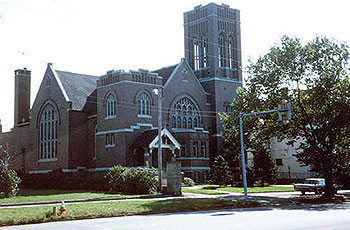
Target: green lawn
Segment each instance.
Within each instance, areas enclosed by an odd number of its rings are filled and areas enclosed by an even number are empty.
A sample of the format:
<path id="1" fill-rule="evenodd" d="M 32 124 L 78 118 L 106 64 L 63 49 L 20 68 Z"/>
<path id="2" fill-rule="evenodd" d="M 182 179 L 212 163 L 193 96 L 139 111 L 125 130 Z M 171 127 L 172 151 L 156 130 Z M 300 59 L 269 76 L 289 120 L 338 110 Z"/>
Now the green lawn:
<path id="1" fill-rule="evenodd" d="M 83 191 L 61 190 L 42 190 L 28 189 L 24 189 L 19 191 L 17 195 L 13 197 L 0 199 L 0 205 L 3 204 L 25 203 L 34 202 L 57 201 L 65 200 L 63 201 L 71 200 L 94 199 L 119 198 L 133 197 L 131 195 L 109 194 L 101 192 L 95 191 Z"/>
<path id="2" fill-rule="evenodd" d="M 271 186 L 270 186 L 265 186 L 267 187 L 252 187 L 254 188 L 248 187 L 248 193 L 254 193 L 273 192 L 283 192 L 294 191 L 294 188 L 292 187 Z M 203 189 L 217 191 L 223 191 L 239 193 L 243 193 L 244 191 L 244 189 L 240 187 L 233 187 L 229 186 L 225 187 L 221 187 L 217 185 L 200 185 Z"/>
<path id="3" fill-rule="evenodd" d="M 67 213 L 59 216 L 49 216 L 52 212 L 53 206 L 26 207 L 18 208 L 8 208 L 0 209 L 0 226 L 21 224 L 38 223 L 61 220 L 68 220 L 92 218 L 146 214 L 165 213 L 191 211 L 235 208 L 259 207 L 259 203 L 255 202 L 246 203 L 243 201 L 236 201 L 220 199 L 182 199 L 160 200 L 150 200 L 148 199 L 144 200 L 116 201 L 90 203 L 72 204 L 66 204 Z M 59 207 L 57 204 L 57 210 Z"/>
<path id="4" fill-rule="evenodd" d="M 187 188 L 182 188 L 182 192 L 189 193 L 202 194 L 211 195 L 215 195 L 228 194 L 225 192 L 214 190 L 197 189 Z"/>
<path id="5" fill-rule="evenodd" d="M 101 192 L 93 191 L 82 191 L 60 190 L 35 190 L 23 189 L 15 196 L 10 198 L 6 198 L 0 199 L 0 205 L 7 204 L 23 203 L 36 202 L 42 202 L 59 201 L 90 199 L 126 198 L 129 197 L 152 197 L 155 195 L 142 195 L 142 196 L 114 194 L 109 194 Z M 214 195 L 223 194 L 226 192 L 232 192 L 243 193 L 243 188 L 235 187 L 227 186 L 229 187 L 220 187 L 217 185 L 200 185 L 201 189 L 182 188 L 183 192 L 202 194 Z M 270 186 L 268 187 L 260 187 L 248 188 L 248 193 L 267 192 L 273 192 L 294 191 L 293 187 L 284 187 Z"/>

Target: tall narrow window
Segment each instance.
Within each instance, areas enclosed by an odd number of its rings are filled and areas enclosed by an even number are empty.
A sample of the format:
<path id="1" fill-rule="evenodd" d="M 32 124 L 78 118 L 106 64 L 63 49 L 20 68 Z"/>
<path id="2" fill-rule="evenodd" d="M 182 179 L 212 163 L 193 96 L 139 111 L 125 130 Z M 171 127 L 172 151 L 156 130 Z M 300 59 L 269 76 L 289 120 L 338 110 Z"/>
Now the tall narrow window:
<path id="1" fill-rule="evenodd" d="M 199 46 L 199 42 L 198 40 L 194 40 L 193 47 L 194 57 L 193 55 L 194 61 L 193 59 L 194 63 L 194 70 L 199 70 L 200 64 L 200 59 Z"/>
<path id="2" fill-rule="evenodd" d="M 109 133 L 111 134 L 106 134 L 106 140 L 105 147 L 114 147 L 115 145 L 115 138 L 114 133 Z"/>
<path id="3" fill-rule="evenodd" d="M 96 137 L 97 129 L 97 125 L 95 125 L 94 130 L 94 138 L 93 136 L 94 140 L 93 144 L 94 146 L 94 158 L 92 159 L 96 160 L 97 158 L 97 135 Z"/>
<path id="4" fill-rule="evenodd" d="M 198 142 L 193 142 L 193 153 L 194 157 L 198 157 Z"/>
<path id="5" fill-rule="evenodd" d="M 203 142 L 202 140 L 201 145 L 201 157 L 206 158 L 207 156 L 206 146 L 206 142 Z"/>
<path id="6" fill-rule="evenodd" d="M 184 145 L 181 145 L 180 152 L 180 157 L 185 157 L 186 155 L 186 149 Z"/>
<path id="7" fill-rule="evenodd" d="M 208 39 L 207 37 L 203 37 L 202 40 L 202 48 L 201 52 L 202 56 L 202 67 L 205 68 L 209 66 L 208 63 Z"/>
<path id="8" fill-rule="evenodd" d="M 218 55 L 219 63 L 219 67 L 225 67 L 225 39 L 223 34 L 220 34 L 218 42 Z"/>
<path id="9" fill-rule="evenodd" d="M 47 104 L 43 110 L 40 118 L 39 129 L 39 154 L 38 159 L 41 160 L 48 160 L 57 159 L 57 133 L 58 117 L 57 113 L 55 109 L 52 104 Z"/>
<path id="10" fill-rule="evenodd" d="M 234 68 L 234 45 L 232 36 L 230 36 L 228 42 L 228 64 L 230 69 Z"/>
<path id="11" fill-rule="evenodd" d="M 228 114 L 232 114 L 233 113 L 233 109 L 230 103 L 225 103 L 224 106 L 225 112 Z"/>
<path id="12" fill-rule="evenodd" d="M 116 98 L 113 94 L 109 94 L 106 100 L 106 118 L 115 118 L 116 116 Z"/>
<path id="13" fill-rule="evenodd" d="M 151 102 L 150 98 L 146 93 L 142 93 L 139 98 L 139 114 L 144 115 L 150 115 L 150 110 Z"/>
<path id="14" fill-rule="evenodd" d="M 182 97 L 179 101 L 178 100 L 172 108 L 172 113 L 171 111 L 170 117 L 172 121 L 172 127 L 175 128 L 192 129 L 196 127 L 199 127 L 199 113 L 194 104 L 191 100 L 186 97 Z"/>

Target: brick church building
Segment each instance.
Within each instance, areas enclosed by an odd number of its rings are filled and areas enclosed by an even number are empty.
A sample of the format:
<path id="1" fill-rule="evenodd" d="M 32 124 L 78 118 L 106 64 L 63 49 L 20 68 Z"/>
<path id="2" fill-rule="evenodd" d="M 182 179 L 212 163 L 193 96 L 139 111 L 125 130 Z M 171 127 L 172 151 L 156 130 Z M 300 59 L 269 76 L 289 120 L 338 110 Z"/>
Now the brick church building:
<path id="1" fill-rule="evenodd" d="M 184 13 L 184 26 L 185 58 L 175 65 L 152 71 L 141 69 L 134 71 L 112 70 L 101 76 L 94 76 L 57 70 L 49 63 L 32 106 L 30 108 L 30 87 L 31 71 L 26 68 L 15 70 L 15 99 L 14 128 L 9 132 L 1 133 L 2 142 L 7 144 L 11 152 L 15 153 L 14 163 L 15 169 L 21 169 L 28 173 L 44 173 L 60 168 L 65 172 L 72 172 L 82 169 L 93 171 L 106 171 L 112 166 L 118 164 L 129 167 L 146 166 L 157 167 L 157 157 L 158 99 L 153 90 L 157 89 L 162 92 L 162 148 L 164 165 L 174 155 L 181 164 L 183 173 L 197 181 L 205 181 L 210 168 L 210 163 L 216 155 L 222 151 L 223 143 L 222 135 L 223 129 L 218 113 L 230 110 L 230 103 L 236 95 L 236 89 L 242 85 L 241 58 L 240 10 L 232 9 L 227 5 L 211 3 L 204 6 L 200 5 L 189 11 Z"/>

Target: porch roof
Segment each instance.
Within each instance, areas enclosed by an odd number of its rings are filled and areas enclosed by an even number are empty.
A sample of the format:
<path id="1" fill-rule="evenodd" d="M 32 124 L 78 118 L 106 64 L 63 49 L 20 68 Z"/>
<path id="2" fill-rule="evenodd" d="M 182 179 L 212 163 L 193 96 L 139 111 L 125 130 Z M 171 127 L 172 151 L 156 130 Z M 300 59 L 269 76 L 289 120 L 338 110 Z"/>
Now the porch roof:
<path id="1" fill-rule="evenodd" d="M 157 129 L 154 129 L 145 131 L 140 135 L 139 135 L 131 146 L 131 148 L 137 148 L 148 147 L 149 149 L 158 148 L 158 131 Z M 165 128 L 164 128 L 161 133 L 162 138 L 163 136 L 167 137 L 170 142 L 169 144 L 162 143 L 162 148 L 167 148 L 180 149 L 180 145 L 179 143 L 171 133 Z"/>

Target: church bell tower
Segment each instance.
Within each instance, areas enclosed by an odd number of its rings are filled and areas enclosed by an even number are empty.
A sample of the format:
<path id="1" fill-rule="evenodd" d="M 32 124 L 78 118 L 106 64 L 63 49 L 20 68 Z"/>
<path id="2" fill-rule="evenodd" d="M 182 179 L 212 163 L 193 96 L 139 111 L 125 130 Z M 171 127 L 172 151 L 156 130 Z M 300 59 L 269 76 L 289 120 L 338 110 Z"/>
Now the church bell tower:
<path id="1" fill-rule="evenodd" d="M 240 14 L 239 10 L 230 8 L 227 4 L 220 5 L 213 3 L 203 6 L 201 5 L 197 6 L 192 10 L 184 13 L 184 29 L 185 57 L 204 88 L 210 95 L 211 114 L 212 118 L 211 127 L 211 149 L 212 159 L 222 150 L 223 142 L 222 136 L 223 130 L 218 114 L 230 110 L 230 104 L 235 97 L 237 88 L 242 86 L 241 47 Z"/>

